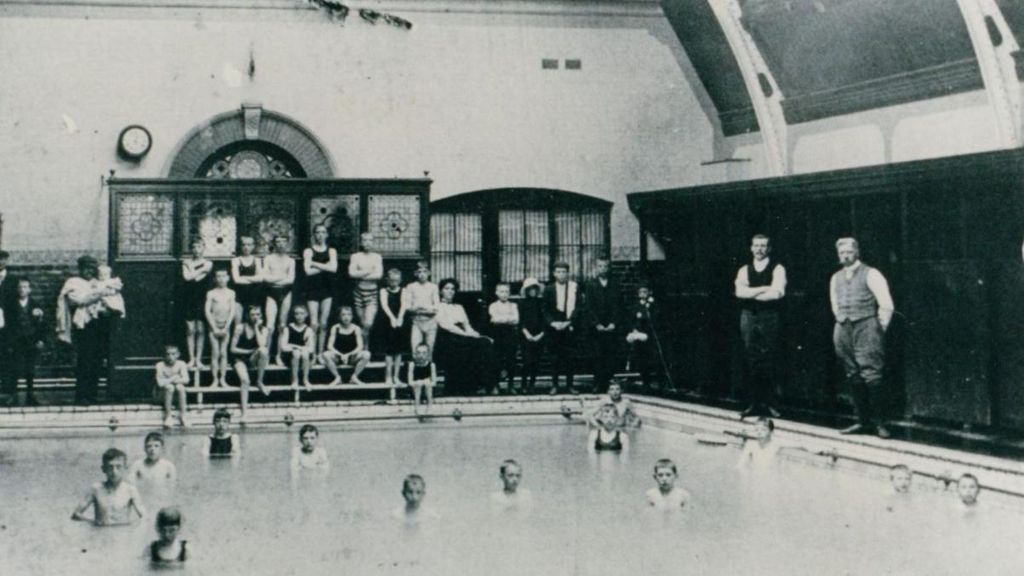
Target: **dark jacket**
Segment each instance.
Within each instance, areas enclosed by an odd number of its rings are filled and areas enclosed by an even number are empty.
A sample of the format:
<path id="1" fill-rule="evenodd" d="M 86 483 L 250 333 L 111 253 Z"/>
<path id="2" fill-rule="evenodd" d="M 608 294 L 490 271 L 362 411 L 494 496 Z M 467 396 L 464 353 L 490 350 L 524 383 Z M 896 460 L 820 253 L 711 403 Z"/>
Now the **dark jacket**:
<path id="1" fill-rule="evenodd" d="M 574 282 L 569 282 L 567 285 L 567 290 L 576 290 L 575 304 L 572 313 L 567 317 L 565 313 L 558 310 L 556 283 L 552 283 L 546 287 L 542 298 L 543 302 L 543 310 L 546 323 L 549 324 L 556 321 L 566 321 L 575 322 L 580 312 L 581 308 L 584 304 L 582 295 L 579 289 L 579 285 Z"/>
<path id="2" fill-rule="evenodd" d="M 583 289 L 587 314 L 587 322 L 592 327 L 599 325 L 615 324 L 617 332 L 622 330 L 622 318 L 623 312 L 620 297 L 621 292 L 617 283 L 609 279 L 605 287 L 595 278 L 586 282 Z"/>
<path id="3" fill-rule="evenodd" d="M 541 298 L 530 298 L 526 297 L 519 301 L 518 304 L 520 319 L 520 324 L 519 328 L 527 330 L 530 334 L 535 336 L 544 332 L 548 324 L 545 320 L 545 316 L 542 308 L 543 302 Z"/>
<path id="4" fill-rule="evenodd" d="M 33 344 L 43 340 L 44 334 L 43 318 L 31 315 L 33 310 L 41 307 L 35 299 L 30 297 L 26 306 L 22 307 L 18 302 L 18 298 L 16 296 L 7 300 L 4 308 L 5 330 L 5 338 L 8 345 L 13 347 L 17 344 Z"/>
<path id="5" fill-rule="evenodd" d="M 654 305 L 653 299 L 649 298 L 647 303 L 642 303 L 637 300 L 634 301 L 630 309 L 629 324 L 630 331 L 635 330 L 650 335 L 652 330 L 652 319 L 656 320 L 656 309 Z"/>

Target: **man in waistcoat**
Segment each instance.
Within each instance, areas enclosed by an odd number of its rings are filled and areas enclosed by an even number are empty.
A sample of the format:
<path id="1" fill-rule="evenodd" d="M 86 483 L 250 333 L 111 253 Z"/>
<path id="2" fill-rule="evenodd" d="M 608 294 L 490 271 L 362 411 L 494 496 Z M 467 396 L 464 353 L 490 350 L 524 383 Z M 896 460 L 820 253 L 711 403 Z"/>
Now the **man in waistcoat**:
<path id="1" fill-rule="evenodd" d="M 780 331 L 780 307 L 785 294 L 787 280 L 785 267 L 770 257 L 771 250 L 770 239 L 766 235 L 758 234 L 752 237 L 750 249 L 753 257 L 751 261 L 740 268 L 735 279 L 735 294 L 740 302 L 740 329 L 744 350 L 744 373 L 750 405 L 740 413 L 741 419 L 750 416 L 780 416 L 772 405 L 772 396 L 775 385 L 775 376 L 778 372 L 778 354 Z"/>
<path id="2" fill-rule="evenodd" d="M 858 423 L 842 430 L 843 434 L 874 433 L 883 438 L 891 437 L 885 425 L 891 408 L 890 392 L 883 383 L 884 355 L 884 336 L 893 315 L 894 307 L 886 279 L 878 270 L 861 263 L 859 256 L 859 246 L 855 238 L 840 238 L 836 244 L 839 261 L 843 268 L 832 275 L 830 283 L 830 301 L 835 320 L 833 338 L 836 354 L 842 363 L 846 379 L 851 389 Z"/>

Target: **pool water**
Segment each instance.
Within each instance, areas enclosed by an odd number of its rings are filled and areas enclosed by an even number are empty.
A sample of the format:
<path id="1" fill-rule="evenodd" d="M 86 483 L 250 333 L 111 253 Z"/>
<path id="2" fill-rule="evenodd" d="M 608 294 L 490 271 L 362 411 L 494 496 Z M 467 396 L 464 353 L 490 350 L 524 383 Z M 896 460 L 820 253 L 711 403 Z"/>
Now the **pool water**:
<path id="1" fill-rule="evenodd" d="M 764 469 L 737 469 L 738 449 L 700 445 L 691 436 L 650 428 L 638 431 L 629 454 L 590 454 L 585 447 L 586 429 L 575 424 L 473 425 L 465 422 L 384 429 L 322 427 L 320 443 L 329 452 L 332 468 L 327 475 L 307 472 L 293 478 L 288 466 L 298 429 L 243 432 L 243 455 L 236 461 L 209 461 L 200 456 L 203 434 L 169 435 L 165 454 L 178 466 L 179 480 L 172 489 L 140 487 L 149 515 L 139 526 L 101 529 L 68 518 L 92 482 L 102 479 L 99 455 L 111 445 L 125 450 L 132 460 L 142 456 L 142 434 L 62 439 L 38 438 L 5 439 L 0 445 L 0 556 L 3 574 L 137 575 L 151 570 L 143 556 L 147 545 L 156 536 L 152 521 L 159 506 L 174 502 L 184 511 L 183 537 L 190 542 L 189 574 L 439 574 L 595 575 L 616 574 L 777 574 L 781 575 L 910 574 L 1020 574 L 1024 561 L 1024 522 L 1016 511 L 984 506 L 971 515 L 958 510 L 952 495 L 917 490 L 904 499 L 892 496 L 887 482 L 783 459 Z M 652 463 L 662 457 L 672 458 L 680 467 L 680 483 L 693 495 L 690 509 L 680 515 L 652 512 L 644 506 L 644 492 L 653 486 Z M 523 486 L 533 493 L 534 507 L 529 515 L 494 512 L 489 495 L 499 489 L 498 464 L 511 456 L 524 464 Z M 401 480 L 410 471 L 426 477 L 426 504 L 442 516 L 435 522 L 409 528 L 391 516 L 402 505 Z"/>

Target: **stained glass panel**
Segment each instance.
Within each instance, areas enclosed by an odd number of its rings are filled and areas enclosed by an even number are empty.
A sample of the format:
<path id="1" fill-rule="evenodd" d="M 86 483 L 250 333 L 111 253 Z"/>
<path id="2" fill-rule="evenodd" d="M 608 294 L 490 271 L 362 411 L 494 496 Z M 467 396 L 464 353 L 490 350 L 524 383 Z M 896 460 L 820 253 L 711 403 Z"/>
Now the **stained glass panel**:
<path id="1" fill-rule="evenodd" d="M 348 255 L 358 250 L 358 238 L 360 231 L 360 197 L 356 195 L 344 195 L 340 196 L 322 196 L 310 198 L 310 231 L 315 225 L 322 224 L 327 226 L 329 234 L 328 244 L 333 247 L 342 255 Z"/>
<path id="2" fill-rule="evenodd" d="M 191 240 L 197 237 L 205 241 L 205 256 L 210 257 L 224 257 L 233 255 L 237 244 L 237 207 L 233 199 L 207 198 L 187 199 L 182 229 L 184 233 L 183 245 L 187 254 L 190 250 Z"/>
<path id="3" fill-rule="evenodd" d="M 420 250 L 420 197 L 415 195 L 369 195 L 368 200 L 368 230 L 374 235 L 378 251 L 386 256 L 408 255 L 418 255 Z"/>
<path id="4" fill-rule="evenodd" d="M 118 230 L 118 254 L 122 256 L 135 255 L 158 256 L 173 256 L 173 198 L 168 195 L 142 194 L 122 194 L 117 197 Z"/>
<path id="5" fill-rule="evenodd" d="M 295 198 L 285 197 L 261 197 L 257 196 L 245 198 L 247 228 L 246 233 L 254 237 L 257 245 L 257 253 L 268 253 L 275 237 L 282 236 L 288 238 L 288 253 L 294 254 L 298 251 L 299 240 L 296 236 L 296 224 L 297 202 Z"/>

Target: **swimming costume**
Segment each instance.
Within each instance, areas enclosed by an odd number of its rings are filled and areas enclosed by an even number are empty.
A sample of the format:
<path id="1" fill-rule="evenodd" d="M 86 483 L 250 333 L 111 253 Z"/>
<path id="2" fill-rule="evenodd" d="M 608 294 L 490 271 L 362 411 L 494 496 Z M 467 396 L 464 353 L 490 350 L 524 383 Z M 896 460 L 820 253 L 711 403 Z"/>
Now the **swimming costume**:
<path id="1" fill-rule="evenodd" d="M 620 437 L 620 431 L 616 431 L 612 440 L 608 441 L 603 441 L 600 429 L 598 431 L 597 437 L 595 441 L 595 450 L 600 451 L 621 451 L 623 447 Z"/>
<path id="2" fill-rule="evenodd" d="M 334 274 L 321 270 L 317 274 L 307 276 L 304 288 L 306 299 L 310 301 L 320 301 L 333 297 L 333 278 Z M 321 264 L 327 264 L 330 260 L 330 247 L 322 251 L 318 251 L 314 248 L 310 248 L 312 254 L 311 261 Z"/>
<path id="3" fill-rule="evenodd" d="M 356 350 L 357 346 L 357 338 L 355 330 L 349 334 L 345 334 L 338 330 L 335 332 L 334 347 L 335 351 L 341 354 L 349 354 Z"/>
<path id="4" fill-rule="evenodd" d="M 187 540 L 182 540 L 179 554 L 175 559 L 166 560 L 160 557 L 158 552 L 159 546 L 159 542 L 157 541 L 152 542 L 150 550 L 151 556 L 150 555 L 151 562 L 158 563 L 162 563 L 183 562 L 187 560 Z"/>
<path id="5" fill-rule="evenodd" d="M 251 284 L 239 284 L 235 285 L 236 299 L 243 307 L 243 313 L 246 307 L 253 304 L 261 306 L 265 306 L 265 297 L 262 283 L 253 283 Z M 238 275 L 241 277 L 255 277 L 257 268 L 257 258 L 253 257 L 252 263 L 249 265 L 242 264 L 241 257 L 238 257 Z"/>
<path id="6" fill-rule="evenodd" d="M 210 457 L 218 457 L 229 456 L 232 454 L 233 442 L 233 436 L 229 436 L 225 438 L 219 438 L 211 435 L 209 438 L 210 443 L 209 452 Z"/>

